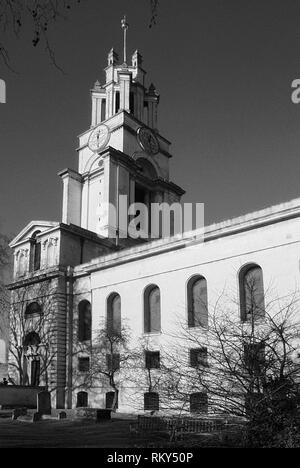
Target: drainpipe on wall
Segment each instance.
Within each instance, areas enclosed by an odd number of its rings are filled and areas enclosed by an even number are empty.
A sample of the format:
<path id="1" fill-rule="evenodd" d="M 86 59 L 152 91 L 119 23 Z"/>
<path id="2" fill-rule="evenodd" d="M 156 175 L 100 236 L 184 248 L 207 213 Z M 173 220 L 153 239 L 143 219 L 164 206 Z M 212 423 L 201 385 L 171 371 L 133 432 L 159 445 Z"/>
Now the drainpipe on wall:
<path id="1" fill-rule="evenodd" d="M 69 266 L 67 270 L 66 277 L 67 299 L 67 403 L 67 408 L 70 409 L 72 408 L 72 391 L 73 381 L 72 377 L 73 369 L 73 267 Z"/>

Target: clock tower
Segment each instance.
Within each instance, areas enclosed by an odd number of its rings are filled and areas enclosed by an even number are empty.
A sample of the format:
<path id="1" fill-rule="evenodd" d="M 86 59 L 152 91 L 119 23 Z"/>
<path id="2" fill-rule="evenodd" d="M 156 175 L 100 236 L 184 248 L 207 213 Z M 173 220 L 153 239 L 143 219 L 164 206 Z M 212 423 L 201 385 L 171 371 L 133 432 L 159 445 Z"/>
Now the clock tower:
<path id="1" fill-rule="evenodd" d="M 118 212 L 120 196 L 124 194 L 122 208 L 124 212 L 124 199 L 128 207 L 133 203 L 144 203 L 149 207 L 152 202 L 172 204 L 179 201 L 184 191 L 169 180 L 170 142 L 159 133 L 157 119 L 158 115 L 159 95 L 154 85 L 146 86 L 146 75 L 141 54 L 136 50 L 131 57 L 131 63 L 127 64 L 126 45 L 126 35 L 128 26 L 124 17 L 122 24 L 124 35 L 124 52 L 123 61 L 119 61 L 118 55 L 112 48 L 108 54 L 104 84 L 96 81 L 91 91 L 92 111 L 90 128 L 79 136 L 78 154 L 79 158 L 78 171 L 67 169 L 59 173 L 63 181 L 63 223 L 77 225 L 105 237 L 115 238 L 122 228 L 119 222 L 120 216 Z"/>

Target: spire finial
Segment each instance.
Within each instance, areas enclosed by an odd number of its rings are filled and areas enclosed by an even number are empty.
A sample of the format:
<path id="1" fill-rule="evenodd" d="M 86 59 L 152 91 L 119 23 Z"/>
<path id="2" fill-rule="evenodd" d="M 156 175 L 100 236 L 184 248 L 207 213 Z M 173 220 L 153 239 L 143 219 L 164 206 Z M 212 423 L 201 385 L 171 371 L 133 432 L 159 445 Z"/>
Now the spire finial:
<path id="1" fill-rule="evenodd" d="M 123 19 L 121 21 L 121 26 L 123 30 L 124 36 L 124 63 L 125 65 L 127 60 L 126 51 L 126 44 L 127 34 L 127 30 L 129 26 L 127 22 L 126 21 L 126 15 L 124 15 Z"/>

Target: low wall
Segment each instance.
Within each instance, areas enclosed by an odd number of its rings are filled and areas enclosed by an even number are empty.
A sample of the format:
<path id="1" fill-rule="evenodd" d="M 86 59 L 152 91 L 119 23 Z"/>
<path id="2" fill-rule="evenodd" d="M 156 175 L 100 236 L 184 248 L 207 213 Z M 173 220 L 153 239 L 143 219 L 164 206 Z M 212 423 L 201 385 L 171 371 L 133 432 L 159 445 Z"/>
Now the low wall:
<path id="1" fill-rule="evenodd" d="M 2 409 L 7 407 L 12 408 L 26 407 L 29 408 L 37 408 L 37 394 L 45 389 L 45 387 L 25 386 L 18 386 L 8 385 L 6 386 L 0 386 L 0 405 Z"/>

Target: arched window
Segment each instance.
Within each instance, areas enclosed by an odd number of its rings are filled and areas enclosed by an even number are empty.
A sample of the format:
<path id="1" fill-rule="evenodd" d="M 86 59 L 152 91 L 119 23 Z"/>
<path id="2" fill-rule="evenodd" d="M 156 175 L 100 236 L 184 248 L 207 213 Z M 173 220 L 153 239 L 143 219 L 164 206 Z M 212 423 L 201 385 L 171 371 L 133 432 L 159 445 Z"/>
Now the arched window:
<path id="1" fill-rule="evenodd" d="M 158 286 L 154 285 L 149 285 L 146 289 L 144 293 L 144 333 L 156 333 L 161 331 L 161 309 L 160 290 Z"/>
<path id="2" fill-rule="evenodd" d="M 206 279 L 202 276 L 197 275 L 191 278 L 188 283 L 187 288 L 187 294 L 188 316 L 188 326 L 191 327 L 199 327 L 197 326 L 207 327 L 208 323 L 208 313 L 207 290 L 207 284 Z"/>
<path id="3" fill-rule="evenodd" d="M 90 302 L 86 300 L 83 300 L 79 303 L 78 308 L 78 313 L 79 317 L 78 322 L 78 340 L 81 342 L 87 341 L 91 340 L 91 306 Z"/>
<path id="4" fill-rule="evenodd" d="M 42 315 L 43 313 L 41 306 L 36 302 L 31 302 L 33 303 L 28 304 L 25 310 L 25 319 L 29 318 L 33 316 Z"/>
<path id="5" fill-rule="evenodd" d="M 40 239 L 37 239 L 37 235 L 42 231 L 35 231 L 32 236 L 31 241 L 30 265 L 30 271 L 36 271 L 40 269 L 41 263 L 41 244 Z"/>
<path id="6" fill-rule="evenodd" d="M 249 321 L 261 318 L 265 316 L 265 304 L 264 297 L 263 274 L 261 267 L 255 264 L 246 265 L 240 272 L 239 277 L 240 301 L 240 312 L 242 321 Z"/>
<path id="7" fill-rule="evenodd" d="M 107 329 L 109 333 L 121 333 L 121 300 L 120 295 L 116 293 L 111 293 L 107 300 Z"/>
<path id="8" fill-rule="evenodd" d="M 147 411 L 147 410 L 152 411 L 158 411 L 159 409 L 159 394 L 155 392 L 148 392 L 144 394 L 144 410 Z"/>

